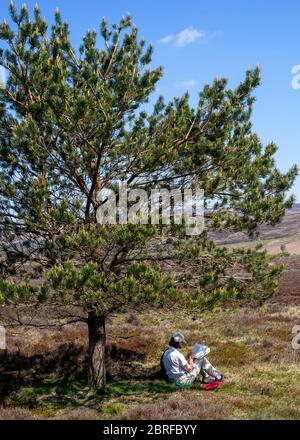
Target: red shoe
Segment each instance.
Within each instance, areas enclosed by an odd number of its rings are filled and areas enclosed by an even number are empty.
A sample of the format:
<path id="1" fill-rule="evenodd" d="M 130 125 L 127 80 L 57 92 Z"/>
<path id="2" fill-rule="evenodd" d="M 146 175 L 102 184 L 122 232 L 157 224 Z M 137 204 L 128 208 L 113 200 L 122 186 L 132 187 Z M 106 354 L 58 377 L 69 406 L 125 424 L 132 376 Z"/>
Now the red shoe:
<path id="1" fill-rule="evenodd" d="M 224 385 L 224 383 L 220 381 L 215 381 L 213 382 L 212 382 L 206 385 L 201 387 L 202 390 L 207 390 L 205 391 L 214 390 L 223 385 Z"/>

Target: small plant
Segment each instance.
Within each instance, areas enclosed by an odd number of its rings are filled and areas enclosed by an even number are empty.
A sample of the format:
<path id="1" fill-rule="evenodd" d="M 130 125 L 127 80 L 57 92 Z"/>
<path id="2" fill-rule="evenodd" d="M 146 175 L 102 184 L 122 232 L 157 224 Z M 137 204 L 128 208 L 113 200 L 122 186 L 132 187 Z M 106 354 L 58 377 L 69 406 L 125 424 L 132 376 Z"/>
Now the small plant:
<path id="1" fill-rule="evenodd" d="M 285 244 L 281 244 L 280 248 L 281 252 L 281 255 L 284 256 L 290 256 L 290 253 L 286 250 L 286 246 Z"/>

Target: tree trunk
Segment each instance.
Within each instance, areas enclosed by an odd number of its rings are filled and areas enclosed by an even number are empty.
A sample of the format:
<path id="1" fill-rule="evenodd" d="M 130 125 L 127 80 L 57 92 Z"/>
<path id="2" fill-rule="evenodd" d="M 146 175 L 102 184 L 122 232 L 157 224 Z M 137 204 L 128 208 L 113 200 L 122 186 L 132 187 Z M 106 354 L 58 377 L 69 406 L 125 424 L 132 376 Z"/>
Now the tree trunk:
<path id="1" fill-rule="evenodd" d="M 88 334 L 89 338 L 88 357 L 88 382 L 90 387 L 99 389 L 105 387 L 106 381 L 105 358 L 106 339 L 105 326 L 105 317 L 101 316 L 97 316 L 96 312 L 89 312 L 88 317 Z"/>

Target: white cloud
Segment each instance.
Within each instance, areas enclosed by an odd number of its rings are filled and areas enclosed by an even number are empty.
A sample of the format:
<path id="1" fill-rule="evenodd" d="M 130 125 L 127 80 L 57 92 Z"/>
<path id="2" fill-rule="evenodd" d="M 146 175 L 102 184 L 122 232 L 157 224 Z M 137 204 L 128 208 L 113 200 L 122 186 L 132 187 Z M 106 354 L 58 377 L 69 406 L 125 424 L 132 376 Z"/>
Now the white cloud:
<path id="1" fill-rule="evenodd" d="M 188 80 L 177 82 L 175 85 L 176 87 L 181 88 L 191 88 L 196 86 L 197 85 L 197 81 L 193 79 L 189 80 Z"/>
<path id="2" fill-rule="evenodd" d="M 195 41 L 200 38 L 204 37 L 204 33 L 203 33 L 192 27 L 188 27 L 176 35 L 175 44 L 176 46 L 181 47 L 182 47 Z"/>
<path id="3" fill-rule="evenodd" d="M 173 41 L 174 41 L 175 36 L 171 34 L 169 35 L 168 35 L 159 40 L 159 43 L 163 44 L 167 44 L 172 42 Z"/>
<path id="4" fill-rule="evenodd" d="M 191 26 L 190 26 L 175 35 L 174 34 L 170 34 L 166 36 L 159 40 L 159 43 L 164 44 L 174 43 L 174 45 L 178 47 L 182 47 L 192 43 L 197 40 L 204 37 L 205 35 L 204 33 L 196 29 Z"/>

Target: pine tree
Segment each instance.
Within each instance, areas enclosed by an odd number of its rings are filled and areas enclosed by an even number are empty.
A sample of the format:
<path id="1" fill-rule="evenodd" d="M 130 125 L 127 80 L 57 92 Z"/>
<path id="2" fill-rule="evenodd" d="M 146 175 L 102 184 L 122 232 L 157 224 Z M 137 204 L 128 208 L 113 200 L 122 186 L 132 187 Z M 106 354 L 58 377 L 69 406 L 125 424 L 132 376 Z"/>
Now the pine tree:
<path id="1" fill-rule="evenodd" d="M 230 230 L 255 234 L 260 224 L 277 224 L 294 201 L 285 194 L 292 186 L 297 174 L 296 165 L 284 175 L 277 169 L 274 158 L 276 144 L 263 145 L 251 126 L 251 113 L 254 100 L 253 91 L 260 83 L 259 69 L 248 70 L 245 79 L 234 89 L 229 89 L 226 79 L 217 79 L 201 91 L 196 109 L 190 106 L 188 93 L 167 103 L 160 96 L 150 113 L 145 111 L 145 105 L 162 75 L 162 68 L 151 68 L 152 46 L 147 46 L 128 16 L 111 27 L 103 19 L 99 31 L 87 32 L 78 51 L 71 44 L 68 24 L 63 21 L 57 9 L 54 24 L 50 29 L 36 5 L 32 19 L 24 5 L 19 12 L 12 2 L 10 8 L 11 25 L 5 22 L 0 25 L 0 38 L 4 43 L 0 51 L 0 63 L 8 73 L 6 88 L 0 89 L 0 219 L 1 247 L 0 302 L 8 304 L 38 304 L 48 302 L 54 306 L 64 305 L 82 306 L 89 332 L 89 384 L 93 387 L 105 386 L 105 321 L 110 314 L 146 305 L 195 307 L 200 310 L 230 299 L 262 302 L 276 290 L 280 268 L 270 263 L 266 253 L 259 248 L 252 250 L 229 250 L 216 245 L 207 232 Z M 206 232 L 189 239 L 181 226 L 117 225 L 97 225 L 96 213 L 101 203 L 96 195 L 103 188 L 116 188 L 118 181 L 126 181 L 129 186 L 148 190 L 158 187 L 171 189 L 201 185 L 205 194 L 205 212 Z"/>

